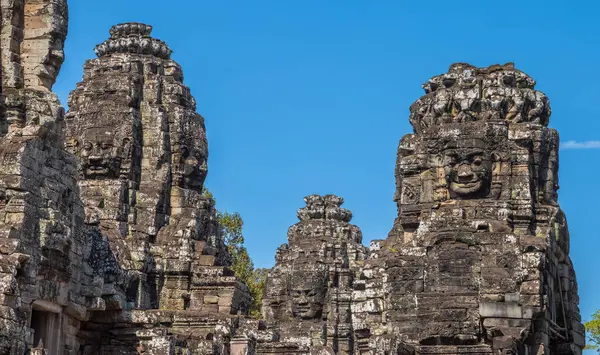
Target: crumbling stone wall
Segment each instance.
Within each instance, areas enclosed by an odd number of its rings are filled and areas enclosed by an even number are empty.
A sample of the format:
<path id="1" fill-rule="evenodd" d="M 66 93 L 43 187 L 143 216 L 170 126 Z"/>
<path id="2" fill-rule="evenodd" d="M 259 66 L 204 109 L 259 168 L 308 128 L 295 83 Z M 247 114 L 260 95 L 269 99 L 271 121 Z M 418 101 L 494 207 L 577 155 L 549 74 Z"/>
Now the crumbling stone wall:
<path id="1" fill-rule="evenodd" d="M 322 264 L 336 265 L 322 261 L 324 253 L 311 243 L 315 228 L 304 227 L 302 222 L 290 229 L 289 244 L 279 249 L 266 289 L 264 313 L 268 329 L 276 329 L 280 340 L 256 347 L 259 354 L 264 349 L 276 349 L 282 353 L 317 353 L 321 351 L 346 354 L 580 354 L 584 345 L 584 331 L 579 313 L 575 272 L 568 256 L 569 238 L 566 219 L 557 202 L 558 176 L 558 133 L 547 127 L 551 110 L 547 96 L 534 89 L 535 81 L 510 64 L 479 68 L 463 63 L 452 64 L 448 73 L 430 79 L 424 86 L 426 94 L 411 106 L 410 120 L 415 132 L 402 137 L 399 145 L 396 171 L 398 216 L 386 240 L 374 242 L 360 260 L 347 270 L 351 280 L 343 293 L 351 306 L 342 311 L 352 323 L 347 332 L 338 331 L 329 339 L 329 324 L 331 314 L 323 311 L 328 306 L 339 310 L 341 305 L 321 296 L 341 286 L 317 275 Z M 281 286 L 294 281 L 313 296 L 304 312 L 294 303 L 295 287 Z M 323 209 L 323 197 L 307 197 L 308 211 Z M 308 265 L 309 273 L 302 273 L 298 265 Z M 290 347 L 289 342 L 306 347 Z"/>
<path id="2" fill-rule="evenodd" d="M 2 66 L 0 73 L 2 84 L 0 111 L 2 119 L 0 123 L 0 135 L 8 133 L 9 127 L 22 128 L 28 123 L 43 124 L 46 120 L 54 121 L 58 116 L 59 105 L 56 98 L 50 91 L 63 61 L 63 46 L 67 31 L 67 7 L 66 0 L 6 0 L 2 2 L 0 26 L 0 59 Z"/>

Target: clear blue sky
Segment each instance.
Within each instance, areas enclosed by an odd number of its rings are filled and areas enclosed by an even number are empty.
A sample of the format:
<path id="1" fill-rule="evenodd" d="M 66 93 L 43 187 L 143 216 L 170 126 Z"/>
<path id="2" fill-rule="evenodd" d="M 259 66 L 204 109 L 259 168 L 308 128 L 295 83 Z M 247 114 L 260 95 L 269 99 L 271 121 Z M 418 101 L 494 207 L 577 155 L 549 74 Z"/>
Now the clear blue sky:
<path id="1" fill-rule="evenodd" d="M 446 71 L 451 62 L 464 61 L 480 66 L 511 61 L 538 81 L 538 88 L 550 97 L 553 110 L 551 125 L 559 130 L 562 141 L 588 142 L 560 151 L 560 201 L 569 218 L 572 246 L 571 253 L 579 278 L 582 314 L 586 320 L 600 305 L 598 204 L 600 200 L 600 65 L 600 9 L 595 1 L 540 1 L 506 0 L 501 2 L 473 1 L 400 1 L 304 0 L 300 1 L 110 0 L 96 1 L 70 0 L 70 31 L 66 46 L 67 59 L 55 88 L 65 105 L 68 93 L 82 77 L 83 60 L 94 57 L 93 47 L 107 38 L 110 25 L 126 21 L 139 21 L 154 25 L 153 35 L 167 42 L 174 51 L 173 58 L 183 66 L 186 82 L 198 102 L 198 111 L 205 117 L 210 150 L 208 187 L 214 192 L 219 209 L 240 212 L 244 219 L 247 246 L 257 266 L 272 266 L 276 247 L 285 242 L 288 227 L 297 221 L 296 209 L 303 206 L 303 195 L 334 193 L 344 197 L 364 235 L 365 242 L 386 237 L 397 212 L 393 202 L 395 157 L 398 140 L 410 130 L 407 107 L 423 93 L 420 85 L 430 77 Z"/>

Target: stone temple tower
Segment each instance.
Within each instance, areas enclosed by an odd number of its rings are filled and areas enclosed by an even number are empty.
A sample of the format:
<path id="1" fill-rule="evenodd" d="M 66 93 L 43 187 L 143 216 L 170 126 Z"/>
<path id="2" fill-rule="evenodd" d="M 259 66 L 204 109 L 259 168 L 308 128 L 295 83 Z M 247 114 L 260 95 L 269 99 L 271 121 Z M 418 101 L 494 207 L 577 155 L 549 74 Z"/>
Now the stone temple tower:
<path id="1" fill-rule="evenodd" d="M 410 107 L 410 120 L 415 132 L 403 137 L 399 143 L 396 170 L 398 217 L 380 253 L 384 256 L 388 292 L 386 296 L 388 329 L 403 336 L 405 340 L 420 347 L 422 353 L 461 354 L 465 353 L 580 354 L 584 343 L 584 331 L 579 314 L 577 284 L 569 253 L 569 237 L 565 216 L 557 202 L 558 176 L 558 133 L 548 127 L 551 110 L 547 96 L 533 88 L 536 81 L 510 64 L 479 68 L 458 62 L 452 65 L 447 73 L 432 78 L 424 84 L 425 94 Z"/>
<path id="2" fill-rule="evenodd" d="M 350 224 L 353 213 L 342 207 L 343 199 L 334 195 L 312 195 L 305 197 L 306 206 L 298 210 L 299 222 L 288 229 L 288 242 L 277 249 L 276 264 L 269 272 L 263 297 L 263 315 L 268 323 L 273 325 L 280 331 L 280 340 L 284 342 L 294 341 L 299 345 L 310 345 L 315 348 L 328 348 L 342 354 L 351 353 L 353 348 L 352 306 L 352 286 L 354 282 L 354 276 L 365 258 L 366 249 L 361 243 L 363 235 L 357 226 Z M 302 349 L 279 347 L 275 344 L 263 344 L 257 350 L 265 352 L 276 349 L 279 353 L 295 353 Z"/>

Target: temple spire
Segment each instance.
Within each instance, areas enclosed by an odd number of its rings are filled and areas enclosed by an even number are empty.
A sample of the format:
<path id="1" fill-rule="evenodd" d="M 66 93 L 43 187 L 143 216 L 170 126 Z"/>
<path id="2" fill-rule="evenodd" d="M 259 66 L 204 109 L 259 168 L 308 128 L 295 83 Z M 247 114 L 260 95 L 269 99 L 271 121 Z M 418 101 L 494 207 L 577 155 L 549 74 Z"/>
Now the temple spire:
<path id="1" fill-rule="evenodd" d="M 127 23 L 117 24 L 110 29 L 110 38 L 95 47 L 95 52 L 98 57 L 118 53 L 124 53 L 150 55 L 163 59 L 169 59 L 172 51 L 165 42 L 151 37 L 152 26 L 140 23 L 131 22 Z"/>

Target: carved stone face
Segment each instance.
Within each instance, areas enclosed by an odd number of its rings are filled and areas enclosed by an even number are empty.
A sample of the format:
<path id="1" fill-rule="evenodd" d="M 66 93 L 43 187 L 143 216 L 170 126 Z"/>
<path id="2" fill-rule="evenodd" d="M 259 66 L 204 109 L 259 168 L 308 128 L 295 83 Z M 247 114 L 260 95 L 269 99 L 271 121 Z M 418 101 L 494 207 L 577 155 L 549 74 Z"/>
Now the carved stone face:
<path id="1" fill-rule="evenodd" d="M 54 38 L 50 43 L 50 47 L 46 57 L 44 59 L 42 76 L 53 84 L 64 61 L 64 52 L 62 43 L 62 39 Z"/>
<path id="2" fill-rule="evenodd" d="M 449 149 L 445 151 L 446 166 L 445 169 L 447 182 L 451 198 L 469 198 L 484 197 L 489 192 L 491 180 L 492 163 L 488 155 L 482 149 L 474 148 L 461 148 L 459 149 Z"/>
<path id="3" fill-rule="evenodd" d="M 121 171 L 121 166 L 126 154 L 129 150 L 129 139 L 124 139 L 123 142 L 115 142 L 115 138 L 107 129 L 94 128 L 88 129 L 76 143 L 75 152 L 81 160 L 81 167 L 84 178 L 88 179 L 111 178 L 119 178 Z"/>
<path id="4" fill-rule="evenodd" d="M 293 277 L 292 285 L 290 290 L 292 303 L 292 312 L 294 317 L 307 320 L 310 319 L 317 319 L 321 317 L 323 310 L 323 306 L 325 299 L 326 290 L 325 279 L 316 275 L 308 275 L 304 273 L 296 273 Z"/>
<path id="5" fill-rule="evenodd" d="M 48 89 L 51 89 L 58 75 L 60 69 L 64 60 L 64 55 L 62 43 L 63 39 L 53 35 L 49 38 L 45 37 L 29 40 L 25 45 L 26 50 L 33 52 L 37 48 L 48 48 L 44 53 L 40 53 L 41 57 L 41 62 L 33 62 L 25 61 L 26 69 L 30 69 L 25 73 L 38 79 L 32 85 L 40 85 Z"/>
<path id="6" fill-rule="evenodd" d="M 206 155 L 199 149 L 191 149 L 186 146 L 181 146 L 180 153 L 180 166 L 179 170 L 181 175 L 180 178 L 180 183 L 181 187 L 187 188 L 200 191 L 202 188 L 207 175 Z"/>
<path id="7" fill-rule="evenodd" d="M 25 77 L 32 86 L 43 87 L 50 89 L 52 88 L 64 59 L 63 45 L 67 31 L 67 6 L 65 0 L 57 0 L 59 1 L 47 2 L 43 4 L 39 2 L 25 2 L 24 35 L 24 40 L 22 46 Z M 44 21 L 43 15 L 52 17 L 54 21 Z"/>

